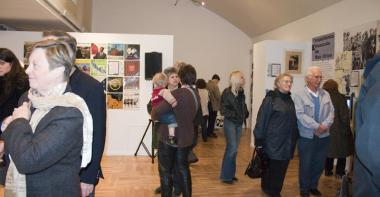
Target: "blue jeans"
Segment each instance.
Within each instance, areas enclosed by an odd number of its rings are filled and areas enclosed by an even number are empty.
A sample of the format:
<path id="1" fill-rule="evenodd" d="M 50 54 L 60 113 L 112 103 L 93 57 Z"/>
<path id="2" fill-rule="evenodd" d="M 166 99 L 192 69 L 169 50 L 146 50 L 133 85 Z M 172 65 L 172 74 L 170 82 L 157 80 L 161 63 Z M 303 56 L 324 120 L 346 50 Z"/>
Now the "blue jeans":
<path id="1" fill-rule="evenodd" d="M 177 123 L 174 113 L 171 111 L 166 113 L 159 117 L 161 118 L 159 120 L 160 122 L 161 123 L 169 125 L 167 126 L 173 128 L 177 127 Z"/>
<path id="2" fill-rule="evenodd" d="M 317 189 L 319 179 L 324 169 L 325 161 L 327 156 L 328 148 L 330 137 L 320 138 L 314 135 L 313 139 L 306 138 L 300 137 L 298 141 L 299 163 L 299 176 L 300 192 L 307 192 L 311 189 Z"/>
<path id="3" fill-rule="evenodd" d="M 225 118 L 224 121 L 224 132 L 226 140 L 226 148 L 223 160 L 220 178 L 223 181 L 232 181 L 235 176 L 236 168 L 236 162 L 238 146 L 240 142 L 241 133 L 242 129 L 242 125 L 236 125 L 232 122 L 229 120 Z"/>

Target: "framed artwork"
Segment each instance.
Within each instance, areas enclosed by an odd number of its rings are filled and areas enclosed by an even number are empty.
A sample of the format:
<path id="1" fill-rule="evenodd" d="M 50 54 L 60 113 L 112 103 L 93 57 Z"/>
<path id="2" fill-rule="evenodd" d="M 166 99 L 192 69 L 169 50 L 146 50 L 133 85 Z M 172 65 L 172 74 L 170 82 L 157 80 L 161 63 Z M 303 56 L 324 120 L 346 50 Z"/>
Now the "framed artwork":
<path id="1" fill-rule="evenodd" d="M 281 73 L 281 64 L 277 63 L 271 63 L 273 64 L 269 64 L 269 70 L 268 68 L 269 72 L 268 75 L 271 77 L 276 77 L 280 75 Z"/>
<path id="2" fill-rule="evenodd" d="M 302 69 L 303 52 L 301 51 L 286 51 L 285 54 L 285 72 L 295 74 L 301 74 L 302 70 L 301 67 Z"/>

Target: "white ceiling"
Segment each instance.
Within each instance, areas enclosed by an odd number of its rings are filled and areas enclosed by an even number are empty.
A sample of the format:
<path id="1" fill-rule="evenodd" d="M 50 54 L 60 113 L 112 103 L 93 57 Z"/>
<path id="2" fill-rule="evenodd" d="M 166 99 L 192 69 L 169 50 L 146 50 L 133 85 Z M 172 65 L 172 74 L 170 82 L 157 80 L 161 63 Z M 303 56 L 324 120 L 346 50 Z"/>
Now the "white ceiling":
<path id="1" fill-rule="evenodd" d="M 206 4 L 206 8 L 224 18 L 252 38 L 277 28 L 291 22 L 304 17 L 342 0 L 203 0 Z M 36 31 L 51 30 L 51 29 L 67 31 L 72 31 L 72 30 L 37 2 L 39 0 L 0 0 L 0 24 L 5 24 L 17 30 Z"/>

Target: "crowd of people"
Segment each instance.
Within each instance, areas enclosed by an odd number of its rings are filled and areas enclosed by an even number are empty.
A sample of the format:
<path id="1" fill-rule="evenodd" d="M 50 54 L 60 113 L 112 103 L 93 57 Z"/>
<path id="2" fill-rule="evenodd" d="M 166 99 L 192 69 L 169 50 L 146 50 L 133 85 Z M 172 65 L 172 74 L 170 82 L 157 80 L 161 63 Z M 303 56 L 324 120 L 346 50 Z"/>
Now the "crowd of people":
<path id="1" fill-rule="evenodd" d="M 97 183 L 103 176 L 100 165 L 104 148 L 106 128 L 106 103 L 102 85 L 97 81 L 78 69 L 74 63 L 76 56 L 76 39 L 64 32 L 43 32 L 43 39 L 35 43 L 29 57 L 29 65 L 25 70 L 20 64 L 13 52 L 5 48 L 0 48 L 0 108 L 1 129 L 0 152 L 4 164 L 0 169 L 0 183 L 5 186 L 5 196 L 94 196 Z M 293 76 L 287 73 L 280 74 L 274 81 L 274 89 L 267 93 L 261 104 L 253 131 L 255 147 L 258 155 L 266 165 L 261 177 L 261 189 L 266 196 L 280 197 L 288 166 L 297 148 L 299 159 L 299 190 L 302 197 L 322 195 L 318 187 L 319 180 L 324 171 L 326 176 L 333 176 L 334 159 L 338 159 L 335 174 L 338 179 L 346 175 L 346 158 L 355 152 L 353 196 L 380 196 L 380 156 L 378 151 L 373 151 L 380 140 L 379 125 L 376 120 L 380 104 L 379 97 L 380 53 L 367 62 L 364 74 L 365 81 L 359 96 L 355 116 L 356 145 L 350 123 L 350 113 L 344 96 L 338 92 L 338 84 L 333 80 L 326 81 L 321 89 L 322 75 L 319 67 L 312 66 L 307 69 L 304 88 L 291 94 Z M 154 191 L 164 197 L 177 196 L 192 197 L 192 182 L 189 164 L 198 160 L 192 149 L 197 145 L 198 129 L 200 129 L 202 141 L 207 142 L 209 137 L 216 138 L 215 123 L 218 112 L 224 117 L 223 128 L 226 146 L 221 166 L 219 180 L 226 184 L 235 184 L 238 179 L 236 175 L 236 163 L 243 124 L 249 113 L 244 92 L 245 76 L 241 71 L 231 71 L 229 78 L 229 85 L 221 92 L 218 85 L 220 77 L 215 73 L 208 82 L 198 78 L 195 66 L 181 62 L 152 77 L 154 86 L 151 100 L 151 117 L 155 124 L 158 155 L 158 168 L 160 179 L 160 186 Z"/>

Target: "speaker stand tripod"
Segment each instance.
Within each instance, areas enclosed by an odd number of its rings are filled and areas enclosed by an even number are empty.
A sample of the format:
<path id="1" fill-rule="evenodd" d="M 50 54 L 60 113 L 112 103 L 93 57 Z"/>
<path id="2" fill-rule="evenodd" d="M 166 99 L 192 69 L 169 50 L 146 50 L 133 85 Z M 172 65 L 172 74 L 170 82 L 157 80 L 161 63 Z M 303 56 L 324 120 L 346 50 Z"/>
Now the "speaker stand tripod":
<path id="1" fill-rule="evenodd" d="M 149 119 L 149 122 L 142 137 L 135 153 L 134 156 L 137 156 L 137 154 L 141 146 L 142 145 L 148 155 L 151 159 L 152 164 L 154 163 L 154 159 L 156 156 L 155 152 L 154 154 L 154 148 L 152 143 L 152 148 L 151 153 L 148 148 L 145 144 L 144 141 L 143 141 L 151 124 L 152 124 L 152 128 L 153 126 L 153 120 L 151 119 Z M 153 127 L 152 130 L 153 132 Z M 153 138 L 153 135 L 152 136 Z"/>

